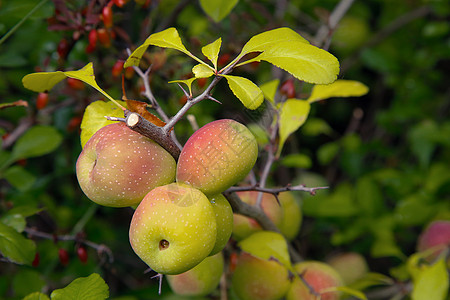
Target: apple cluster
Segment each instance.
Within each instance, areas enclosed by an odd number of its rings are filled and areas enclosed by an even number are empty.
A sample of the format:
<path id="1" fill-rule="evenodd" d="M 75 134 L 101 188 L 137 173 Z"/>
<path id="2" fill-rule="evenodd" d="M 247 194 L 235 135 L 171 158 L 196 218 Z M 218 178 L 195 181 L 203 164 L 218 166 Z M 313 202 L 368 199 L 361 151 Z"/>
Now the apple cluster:
<path id="1" fill-rule="evenodd" d="M 130 244 L 137 255 L 153 270 L 161 274 L 174 275 L 184 273 L 190 270 L 195 274 L 197 269 L 207 268 L 200 262 L 216 261 L 229 239 L 233 228 L 233 214 L 230 204 L 222 194 L 228 188 L 244 179 L 253 167 L 258 155 L 257 142 L 251 132 L 243 125 L 233 120 L 224 119 L 214 121 L 197 130 L 186 142 L 177 161 L 162 147 L 150 139 L 130 129 L 123 123 L 116 123 L 103 127 L 94 134 L 85 145 L 77 161 L 76 168 L 77 177 L 81 188 L 88 198 L 101 205 L 115 207 L 137 206 L 132 218 L 129 231 Z"/>

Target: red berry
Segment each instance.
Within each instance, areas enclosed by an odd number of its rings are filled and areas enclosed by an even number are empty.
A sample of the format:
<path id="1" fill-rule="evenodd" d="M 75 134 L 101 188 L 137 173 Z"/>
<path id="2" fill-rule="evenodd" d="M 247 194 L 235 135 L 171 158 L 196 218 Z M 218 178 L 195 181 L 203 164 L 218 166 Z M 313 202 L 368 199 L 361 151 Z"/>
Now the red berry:
<path id="1" fill-rule="evenodd" d="M 77 249 L 77 255 L 80 261 L 84 264 L 87 262 L 88 256 L 86 248 L 83 246 L 79 246 Z"/>
<path id="2" fill-rule="evenodd" d="M 40 256 L 39 252 L 36 252 L 34 259 L 32 263 L 33 268 L 34 267 L 37 267 L 39 265 L 40 261 Z"/>
<path id="3" fill-rule="evenodd" d="M 58 253 L 59 259 L 62 265 L 64 266 L 68 265 L 69 261 L 69 255 L 66 249 L 60 248 L 58 251 Z"/>
<path id="4" fill-rule="evenodd" d="M 48 93 L 39 93 L 37 97 L 36 103 L 36 107 L 39 111 L 40 110 L 46 107 L 49 101 L 49 98 Z"/>
<path id="5" fill-rule="evenodd" d="M 124 62 L 120 60 L 118 60 L 113 66 L 112 70 L 112 74 L 115 78 L 120 76 L 122 72 L 124 64 Z"/>
<path id="6" fill-rule="evenodd" d="M 104 24 L 106 28 L 111 28 L 113 25 L 113 15 L 111 5 L 110 6 L 109 4 L 102 8 L 102 19 Z"/>
<path id="7" fill-rule="evenodd" d="M 225 54 L 219 56 L 218 60 L 218 64 L 219 66 L 223 66 L 230 62 L 231 56 L 229 53 L 225 53 Z"/>
<path id="8" fill-rule="evenodd" d="M 113 0 L 114 4 L 119 7 L 123 7 L 126 3 L 128 1 L 124 0 Z"/>
<path id="9" fill-rule="evenodd" d="M 90 53 L 94 52 L 96 47 L 95 45 L 88 44 L 85 50 L 85 52 L 89 54 Z"/>
<path id="10" fill-rule="evenodd" d="M 74 131 L 75 129 L 79 128 L 83 117 L 77 116 L 71 118 L 67 126 L 67 131 L 70 132 Z"/>
<path id="11" fill-rule="evenodd" d="M 134 74 L 134 70 L 133 67 L 127 67 L 125 70 L 125 78 L 130 79 L 132 78 Z"/>
<path id="12" fill-rule="evenodd" d="M 288 79 L 281 85 L 280 89 L 280 93 L 288 98 L 295 98 L 296 93 L 295 92 L 295 88 L 293 79 Z"/>
<path id="13" fill-rule="evenodd" d="M 101 28 L 97 30 L 98 38 L 101 44 L 106 47 L 110 47 L 111 45 L 111 40 L 108 32 L 105 28 Z"/>
<path id="14" fill-rule="evenodd" d="M 83 90 L 85 87 L 84 83 L 81 81 L 77 79 L 73 78 L 68 78 L 67 81 L 68 86 L 73 89 L 76 90 Z"/>
<path id="15" fill-rule="evenodd" d="M 197 84 L 199 88 L 203 88 L 206 84 L 207 80 L 207 78 L 201 78 L 197 79 Z"/>
<path id="16" fill-rule="evenodd" d="M 57 47 L 57 52 L 60 58 L 63 59 L 67 56 L 69 49 L 69 44 L 67 40 L 63 38 L 59 43 Z"/>
<path id="17" fill-rule="evenodd" d="M 96 29 L 93 29 L 89 32 L 88 37 L 89 45 L 92 45 L 94 48 L 97 42 L 98 38 L 98 37 Z"/>

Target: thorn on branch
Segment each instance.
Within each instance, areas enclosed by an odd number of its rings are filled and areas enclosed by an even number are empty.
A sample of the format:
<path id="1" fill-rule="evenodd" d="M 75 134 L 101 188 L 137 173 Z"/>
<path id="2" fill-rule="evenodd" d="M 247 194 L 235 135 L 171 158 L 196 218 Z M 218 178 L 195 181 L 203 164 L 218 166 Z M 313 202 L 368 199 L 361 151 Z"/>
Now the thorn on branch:
<path id="1" fill-rule="evenodd" d="M 210 95 L 207 95 L 207 99 L 211 100 L 220 104 L 223 104 L 221 102 Z"/>
<path id="2" fill-rule="evenodd" d="M 192 94 L 188 93 L 182 86 L 180 83 L 177 83 L 178 87 L 182 90 L 184 94 L 187 98 L 188 100 L 192 98 Z"/>

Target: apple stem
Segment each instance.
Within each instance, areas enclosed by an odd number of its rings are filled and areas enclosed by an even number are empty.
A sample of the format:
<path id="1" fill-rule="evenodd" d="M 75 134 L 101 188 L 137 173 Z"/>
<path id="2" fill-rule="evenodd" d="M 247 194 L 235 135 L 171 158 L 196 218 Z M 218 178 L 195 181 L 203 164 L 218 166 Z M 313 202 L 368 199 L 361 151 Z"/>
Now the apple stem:
<path id="1" fill-rule="evenodd" d="M 170 133 L 166 134 L 161 126 L 159 127 L 150 122 L 137 113 L 126 111 L 125 114 L 125 122 L 128 127 L 133 130 L 151 139 L 157 143 L 161 146 L 173 156 L 175 160 L 178 160 L 181 150 L 174 140 L 171 138 Z"/>

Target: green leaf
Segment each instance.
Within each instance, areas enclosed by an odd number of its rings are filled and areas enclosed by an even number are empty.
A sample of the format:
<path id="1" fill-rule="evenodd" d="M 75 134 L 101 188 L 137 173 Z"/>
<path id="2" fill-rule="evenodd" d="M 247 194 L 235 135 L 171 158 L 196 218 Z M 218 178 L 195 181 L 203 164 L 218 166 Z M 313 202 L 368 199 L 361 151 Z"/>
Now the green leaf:
<path id="1" fill-rule="evenodd" d="M 444 258 L 442 258 L 431 266 L 423 267 L 421 271 L 417 276 L 413 278 L 413 283 L 412 300 L 420 300 L 425 299 L 442 300 L 446 299 L 449 288 L 449 275 L 446 268 L 446 262 Z"/>
<path id="2" fill-rule="evenodd" d="M 9 226 L 15 229 L 16 231 L 21 232 L 25 229 L 26 223 L 26 222 L 25 218 L 29 216 L 33 215 L 42 210 L 32 206 L 25 205 L 21 206 L 18 206 L 6 212 L 2 218 L 0 219 L 4 224 Z"/>
<path id="3" fill-rule="evenodd" d="M 334 142 L 328 142 L 330 143 L 326 143 L 321 146 L 320 147 L 317 152 L 317 156 L 318 160 L 321 165 L 327 165 L 332 162 L 332 160 L 336 157 L 339 152 L 340 147 L 338 143 Z"/>
<path id="4" fill-rule="evenodd" d="M 285 142 L 289 135 L 296 131 L 301 125 L 303 125 L 307 118 L 310 110 L 310 105 L 307 101 L 295 99 L 289 99 L 284 103 L 282 104 L 280 114 L 279 136 L 280 136 L 278 149 L 277 156 L 279 156 Z"/>
<path id="5" fill-rule="evenodd" d="M 280 82 L 279 79 L 275 79 L 273 80 L 268 82 L 261 85 L 260 87 L 266 99 L 273 104 L 275 104 L 275 98 L 276 92 Z"/>
<path id="6" fill-rule="evenodd" d="M 303 204 L 303 208 L 305 215 L 317 217 L 350 217 L 356 215 L 358 211 L 355 206 L 353 195 L 353 186 L 347 183 L 342 183 L 334 188 L 333 193 L 322 197 L 320 193 L 315 196 L 305 198 Z"/>
<path id="7" fill-rule="evenodd" d="M 280 234 L 275 232 L 269 231 L 258 231 L 238 243 L 238 246 L 244 251 L 258 258 L 266 260 L 275 259 L 290 270 L 293 270 L 288 250 L 288 246 L 286 241 L 284 237 Z"/>
<path id="8" fill-rule="evenodd" d="M 187 86 L 189 90 L 189 94 L 192 95 L 192 83 L 198 78 L 194 77 L 192 78 L 191 78 L 184 80 L 175 80 L 167 82 L 169 83 L 182 83 L 186 85 L 187 85 Z"/>
<path id="9" fill-rule="evenodd" d="M 13 186 L 19 190 L 24 191 L 29 189 L 34 183 L 36 179 L 36 177 L 30 173 L 20 166 L 16 165 L 7 169 L 3 174 L 4 178 Z"/>
<path id="10" fill-rule="evenodd" d="M 244 46 L 241 52 L 238 57 L 241 58 L 247 54 L 253 52 L 263 52 L 273 47 L 277 44 L 281 42 L 296 43 L 302 43 L 309 44 L 309 42 L 297 33 L 291 29 L 286 27 L 282 27 L 261 33 L 252 37 Z"/>
<path id="11" fill-rule="evenodd" d="M 12 279 L 12 288 L 15 292 L 15 297 L 25 297 L 31 293 L 42 290 L 47 283 L 43 280 L 44 275 L 36 270 L 29 268 L 20 268 L 18 272 L 14 276 Z"/>
<path id="12" fill-rule="evenodd" d="M 217 23 L 224 19 L 231 11 L 235 6 L 238 2 L 238 0 L 200 0 L 200 5 L 207 15 L 213 19 Z"/>
<path id="13" fill-rule="evenodd" d="M 336 290 L 352 296 L 357 298 L 358 299 L 367 300 L 367 297 L 362 292 L 349 287 L 344 286 L 340 286 L 335 288 Z"/>
<path id="14" fill-rule="evenodd" d="M 144 43 L 137 48 L 129 57 L 124 64 L 124 68 L 132 66 L 138 66 L 143 55 L 147 49 L 151 45 L 166 48 L 174 49 L 184 53 L 191 57 L 195 58 L 185 47 L 182 42 L 177 30 L 172 27 L 165 30 L 152 34 L 146 39 Z"/>
<path id="15" fill-rule="evenodd" d="M 311 158 L 307 155 L 299 153 L 294 153 L 296 154 L 291 154 L 283 157 L 280 163 L 284 166 L 288 167 L 306 169 L 311 168 L 312 164 L 312 162 Z"/>
<path id="16" fill-rule="evenodd" d="M 217 40 L 207 45 L 202 48 L 202 52 L 213 64 L 215 69 L 217 70 L 217 63 L 220 50 L 222 41 L 221 38 L 218 38 Z"/>
<path id="17" fill-rule="evenodd" d="M 92 61 L 79 70 L 62 72 L 63 71 L 31 73 L 22 78 L 22 82 L 25 88 L 29 89 L 36 92 L 44 92 L 48 91 L 54 87 L 58 83 L 64 79 L 68 77 L 77 79 L 82 81 L 94 88 L 101 93 L 107 98 L 114 102 L 116 101 L 99 87 L 95 80 L 95 78 Z"/>
<path id="18" fill-rule="evenodd" d="M 302 127 L 302 134 L 310 136 L 317 136 L 321 134 L 330 135 L 333 133 L 333 130 L 327 122 L 322 119 L 316 118 L 309 118 L 307 123 Z"/>
<path id="19" fill-rule="evenodd" d="M 285 41 L 274 44 L 271 44 L 269 48 L 256 57 L 238 65 L 246 64 L 257 61 L 266 61 L 288 72 L 293 76 L 300 80 L 311 83 L 320 84 L 328 84 L 335 81 L 340 70 L 338 59 L 328 52 L 312 45 L 302 42 L 283 42 Z"/>
<path id="20" fill-rule="evenodd" d="M 195 78 L 206 78 L 210 77 L 214 75 L 214 71 L 210 70 L 212 69 L 202 64 L 196 64 L 192 69 L 193 75 L 194 73 Z"/>
<path id="21" fill-rule="evenodd" d="M 55 290 L 51 294 L 51 300 L 57 300 L 97 300 L 105 299 L 109 297 L 109 288 L 103 279 L 102 279 L 98 273 L 94 273 L 87 277 L 77 278 L 64 288 Z"/>
<path id="22" fill-rule="evenodd" d="M 4 224 L 0 221 L 0 251 L 3 256 L 16 263 L 21 264 L 26 264 L 30 265 L 34 258 L 36 250 L 36 246 L 32 240 L 26 238 L 11 227 Z"/>
<path id="23" fill-rule="evenodd" d="M 40 292 L 36 292 L 32 293 L 23 298 L 23 300 L 50 300 L 50 299 L 47 295 Z"/>
<path id="24" fill-rule="evenodd" d="M 311 103 L 330 98 L 335 97 L 358 97 L 367 94 L 369 90 L 367 86 L 362 83 L 358 81 L 346 80 L 337 80 L 331 84 L 325 85 L 315 85 L 312 90 L 310 97 L 306 100 Z"/>
<path id="25" fill-rule="evenodd" d="M 117 122 L 106 119 L 105 116 L 116 117 L 124 118 L 124 114 L 123 110 L 118 108 L 113 102 L 109 101 L 106 102 L 101 100 L 98 100 L 88 105 L 85 110 L 80 128 L 81 128 L 81 132 L 80 137 L 82 148 L 92 136 L 96 132 L 103 127 Z M 126 107 L 126 103 L 122 101 L 117 101 L 121 104 Z"/>
<path id="26" fill-rule="evenodd" d="M 236 76 L 227 75 L 223 75 L 227 80 L 229 86 L 232 91 L 239 100 L 243 103 L 246 108 L 254 110 L 259 107 L 262 103 L 264 99 L 263 93 L 259 87 L 247 78 Z"/>
<path id="27" fill-rule="evenodd" d="M 58 148 L 61 143 L 63 138 L 61 134 L 53 127 L 49 126 L 42 126 L 38 125 L 32 127 L 23 135 L 18 139 L 13 148 L 12 153 L 12 158 L 15 160 L 40 156 L 47 154 L 53 151 Z"/>

